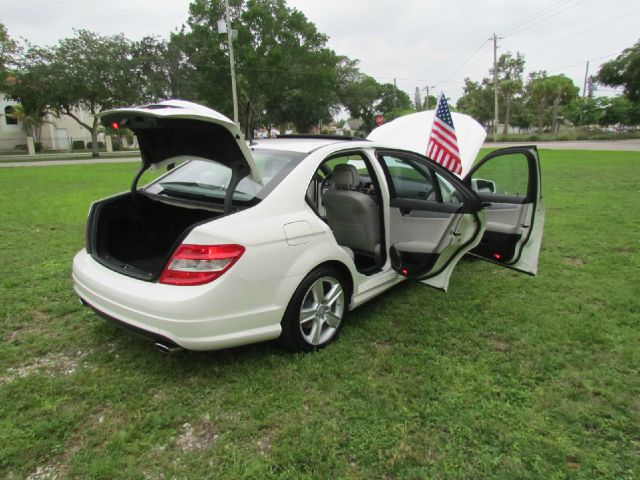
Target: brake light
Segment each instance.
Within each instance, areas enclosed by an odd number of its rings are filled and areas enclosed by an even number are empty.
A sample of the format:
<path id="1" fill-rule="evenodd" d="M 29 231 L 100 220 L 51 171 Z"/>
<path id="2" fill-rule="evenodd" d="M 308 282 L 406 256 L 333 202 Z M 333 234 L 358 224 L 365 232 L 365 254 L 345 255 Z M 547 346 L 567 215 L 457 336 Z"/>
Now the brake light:
<path id="1" fill-rule="evenodd" d="M 164 270 L 160 278 L 160 283 L 174 285 L 190 286 L 208 283 L 221 276 L 241 257 L 245 250 L 243 246 L 234 244 L 216 245 L 204 245 L 182 244 L 176 250 Z"/>

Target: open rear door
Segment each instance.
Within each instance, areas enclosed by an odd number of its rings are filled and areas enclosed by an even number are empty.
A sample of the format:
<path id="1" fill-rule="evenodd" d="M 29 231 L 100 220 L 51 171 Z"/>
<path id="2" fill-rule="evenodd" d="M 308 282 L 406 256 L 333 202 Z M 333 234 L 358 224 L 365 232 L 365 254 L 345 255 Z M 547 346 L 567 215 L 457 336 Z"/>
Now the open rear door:
<path id="1" fill-rule="evenodd" d="M 503 148 L 488 154 L 473 168 L 465 179 L 465 183 L 476 192 L 481 201 L 487 218 L 486 229 L 480 242 L 470 253 L 498 264 L 533 275 L 537 273 L 538 259 L 543 231 L 545 211 L 542 200 L 540 168 L 538 153 L 535 146 Z"/>
<path id="2" fill-rule="evenodd" d="M 461 257 L 479 243 L 484 227 L 484 215 L 477 197 L 454 175 L 435 163 L 408 152 L 387 151 L 379 150 L 376 156 L 384 171 L 389 189 L 390 202 L 388 206 L 389 230 L 389 254 L 392 268 L 402 276 L 418 280 L 427 285 L 446 291 L 451 274 Z"/>

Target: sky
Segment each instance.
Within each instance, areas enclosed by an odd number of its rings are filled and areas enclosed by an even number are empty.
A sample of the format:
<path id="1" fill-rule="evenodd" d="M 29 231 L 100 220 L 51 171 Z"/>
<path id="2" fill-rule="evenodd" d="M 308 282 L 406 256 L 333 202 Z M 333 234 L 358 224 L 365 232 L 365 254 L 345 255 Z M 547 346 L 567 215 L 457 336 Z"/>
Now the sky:
<path id="1" fill-rule="evenodd" d="M 427 86 L 434 92 L 443 92 L 454 100 L 461 95 L 465 76 L 477 81 L 488 76 L 493 58 L 493 33 L 498 35 L 498 55 L 505 52 L 523 52 L 526 61 L 525 72 L 545 70 L 550 74 L 566 74 L 582 89 L 587 60 L 590 74 L 595 74 L 602 63 L 612 59 L 640 39 L 640 2 L 633 0 L 461 0 L 454 1 L 421 0 L 287 0 L 288 5 L 302 11 L 329 39 L 327 45 L 338 53 L 360 61 L 361 71 L 384 83 L 394 81 L 413 98 L 416 86 L 423 94 Z M 168 38 L 171 31 L 181 27 L 188 18 L 189 0 L 55 0 L 0 0 L 0 22 L 4 23 L 12 39 L 24 38 L 37 45 L 48 45 L 73 34 L 73 28 L 84 28 L 104 34 L 123 33 L 133 41 L 149 34 Z M 597 95 L 617 95 L 617 91 L 609 87 L 598 87 Z"/>

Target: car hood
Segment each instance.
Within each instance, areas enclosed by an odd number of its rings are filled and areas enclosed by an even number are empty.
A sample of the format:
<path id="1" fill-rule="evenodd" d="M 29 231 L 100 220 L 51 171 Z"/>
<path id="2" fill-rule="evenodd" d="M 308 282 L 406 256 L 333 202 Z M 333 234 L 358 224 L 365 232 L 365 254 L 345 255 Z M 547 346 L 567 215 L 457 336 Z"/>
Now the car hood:
<path id="1" fill-rule="evenodd" d="M 157 165 L 171 158 L 189 156 L 211 160 L 224 165 L 238 172 L 242 176 L 249 175 L 259 183 L 263 182 L 251 153 L 238 126 L 231 120 L 215 110 L 190 102 L 178 100 L 168 100 L 154 104 L 105 111 L 99 115 L 101 123 L 106 127 L 117 128 L 128 128 L 136 134 L 140 148 L 143 162 L 146 168 Z"/>
<path id="2" fill-rule="evenodd" d="M 402 116 L 373 130 L 369 135 L 367 139 L 394 147 L 426 155 L 428 141 L 435 114 L 435 110 L 430 110 Z M 452 117 L 455 128 L 462 165 L 462 171 L 459 177 L 464 178 L 471 168 L 477 156 L 486 136 L 486 132 L 480 124 L 468 115 L 452 112 Z"/>

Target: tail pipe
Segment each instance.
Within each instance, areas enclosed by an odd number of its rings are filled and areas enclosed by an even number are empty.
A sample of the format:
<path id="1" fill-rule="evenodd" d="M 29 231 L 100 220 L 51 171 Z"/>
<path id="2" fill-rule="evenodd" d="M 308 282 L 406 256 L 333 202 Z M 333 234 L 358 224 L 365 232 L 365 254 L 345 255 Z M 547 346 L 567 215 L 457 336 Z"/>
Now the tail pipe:
<path id="1" fill-rule="evenodd" d="M 177 345 L 169 343 L 160 342 L 158 341 L 159 342 L 154 342 L 153 346 L 158 350 L 163 353 L 168 354 L 175 353 L 182 350 L 182 348 Z"/>

